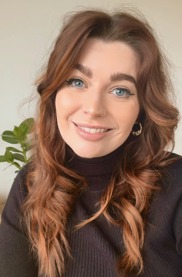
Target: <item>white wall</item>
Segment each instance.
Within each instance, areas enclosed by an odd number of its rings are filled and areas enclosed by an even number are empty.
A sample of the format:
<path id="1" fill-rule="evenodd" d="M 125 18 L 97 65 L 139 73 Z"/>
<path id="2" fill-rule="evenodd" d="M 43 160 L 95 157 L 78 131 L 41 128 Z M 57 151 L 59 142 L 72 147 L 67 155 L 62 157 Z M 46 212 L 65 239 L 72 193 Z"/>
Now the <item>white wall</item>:
<path id="1" fill-rule="evenodd" d="M 70 0 L 65 1 L 61 0 L 0 0 L 0 134 L 6 129 L 11 129 L 14 125 L 18 125 L 25 117 L 33 115 L 35 102 L 28 104 L 22 105 L 31 95 L 35 93 L 34 82 L 42 66 L 47 58 L 50 47 L 59 31 L 64 14 L 73 10 L 84 7 L 97 7 L 111 9 L 117 9 L 123 6 L 136 7 L 142 11 L 156 31 L 157 34 L 166 53 L 172 64 L 172 76 L 176 90 L 177 100 L 177 104 L 180 109 L 182 108 L 182 56 L 181 52 L 182 46 L 182 18 L 181 14 L 182 8 L 182 0 L 135 0 L 131 1 L 113 0 L 87 0 Z M 0 197 L 6 197 L 15 175 L 14 168 L 9 168 L 4 164 L 0 164 Z M 175 152 L 182 154 L 182 124 L 180 124 L 176 134 L 176 143 Z M 0 155 L 4 152 L 5 143 L 0 141 Z"/>

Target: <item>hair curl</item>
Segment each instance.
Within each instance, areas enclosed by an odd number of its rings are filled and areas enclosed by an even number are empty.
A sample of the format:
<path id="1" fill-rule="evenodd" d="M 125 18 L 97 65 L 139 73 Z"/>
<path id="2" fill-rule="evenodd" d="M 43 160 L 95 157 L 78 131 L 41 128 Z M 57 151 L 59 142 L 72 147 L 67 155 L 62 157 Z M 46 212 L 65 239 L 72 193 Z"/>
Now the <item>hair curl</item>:
<path id="1" fill-rule="evenodd" d="M 72 255 L 66 236 L 66 228 L 68 219 L 77 198 L 86 184 L 83 177 L 66 168 L 65 163 L 65 143 L 61 137 L 57 125 L 55 109 L 55 96 L 57 91 L 62 85 L 77 61 L 78 56 L 84 44 L 88 38 L 96 38 L 106 41 L 120 41 L 129 45 L 136 53 L 140 61 L 137 84 L 140 106 L 140 112 L 139 119 L 143 126 L 143 133 L 135 139 L 127 141 L 121 164 L 107 189 L 100 200 L 100 209 L 93 217 L 79 224 L 79 228 L 93 220 L 103 213 L 110 222 L 121 227 L 123 231 L 123 237 L 125 252 L 118 262 L 118 268 L 120 272 L 127 272 L 137 269 L 139 273 L 143 268 L 143 263 L 141 251 L 143 246 L 145 229 L 144 218 L 152 195 L 157 186 L 161 173 L 162 168 L 169 163 L 165 149 L 170 145 L 174 146 L 174 133 L 178 120 L 178 111 L 171 103 L 169 95 L 172 89 L 166 67 L 166 62 L 157 44 L 151 28 L 144 19 L 126 12 L 118 12 L 112 15 L 98 10 L 88 10 L 75 13 L 67 19 L 56 41 L 45 71 L 39 80 L 37 89 L 40 95 L 40 99 L 35 129 L 34 151 L 27 178 L 28 195 L 23 208 L 25 224 L 32 247 L 37 256 L 40 272 L 50 277 L 54 277 L 65 271 L 65 255 Z M 111 217 L 108 207 L 112 207 L 115 216 Z"/>

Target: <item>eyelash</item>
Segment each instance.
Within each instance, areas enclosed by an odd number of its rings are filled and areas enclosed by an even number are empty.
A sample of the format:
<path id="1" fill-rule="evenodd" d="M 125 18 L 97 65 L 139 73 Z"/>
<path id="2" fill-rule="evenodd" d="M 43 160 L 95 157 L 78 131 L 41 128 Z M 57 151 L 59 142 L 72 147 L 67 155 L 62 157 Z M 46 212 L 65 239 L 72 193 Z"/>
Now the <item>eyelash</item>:
<path id="1" fill-rule="evenodd" d="M 66 84 L 69 86 L 81 88 L 83 87 L 77 86 L 73 83 L 75 82 L 82 82 L 83 85 L 84 83 L 81 79 L 77 78 L 72 78 L 68 80 L 66 80 Z"/>
<path id="2" fill-rule="evenodd" d="M 120 98 L 130 98 L 128 97 L 132 96 L 136 94 L 132 93 L 131 92 L 129 89 L 120 87 L 117 87 L 113 89 L 110 92 L 110 94 L 112 94 L 117 97 Z M 71 78 L 67 80 L 66 79 L 66 84 L 69 86 L 79 88 L 87 87 L 86 86 L 85 84 L 84 81 L 79 78 Z M 117 90 L 119 90 L 123 92 L 123 94 L 122 95 L 118 95 L 113 92 Z M 76 82 L 81 82 L 82 84 L 82 86 L 78 86 L 77 87 Z"/>
<path id="3" fill-rule="evenodd" d="M 118 88 L 113 89 L 111 93 L 113 93 L 116 97 L 121 98 L 127 98 L 136 94 L 132 93 L 131 92 L 131 91 L 125 88 L 120 87 L 116 87 Z M 118 90 L 119 90 L 123 92 L 123 94 L 121 95 L 114 94 L 114 91 Z"/>

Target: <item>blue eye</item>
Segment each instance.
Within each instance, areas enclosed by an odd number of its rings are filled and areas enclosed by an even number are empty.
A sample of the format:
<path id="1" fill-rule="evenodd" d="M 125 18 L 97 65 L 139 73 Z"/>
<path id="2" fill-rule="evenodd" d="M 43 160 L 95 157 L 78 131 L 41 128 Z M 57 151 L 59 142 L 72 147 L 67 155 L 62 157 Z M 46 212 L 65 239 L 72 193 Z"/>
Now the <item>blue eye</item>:
<path id="1" fill-rule="evenodd" d="M 135 95 L 128 90 L 129 89 L 123 88 L 116 88 L 113 90 L 113 94 L 117 96 L 117 97 L 121 97 L 126 98 L 132 95 Z"/>
<path id="2" fill-rule="evenodd" d="M 81 88 L 85 86 L 83 81 L 80 79 L 74 78 L 70 78 L 72 79 L 66 80 L 66 83 L 70 86 L 74 87 Z"/>

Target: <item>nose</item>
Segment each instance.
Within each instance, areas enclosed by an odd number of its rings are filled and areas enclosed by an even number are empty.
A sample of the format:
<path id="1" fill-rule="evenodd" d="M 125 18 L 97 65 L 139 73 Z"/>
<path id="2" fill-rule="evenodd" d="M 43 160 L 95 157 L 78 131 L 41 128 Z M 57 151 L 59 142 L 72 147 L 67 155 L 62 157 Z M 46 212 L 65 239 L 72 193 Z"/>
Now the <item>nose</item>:
<path id="1" fill-rule="evenodd" d="M 83 110 L 84 114 L 86 114 L 91 117 L 104 117 L 107 113 L 107 111 L 104 97 L 102 94 L 102 92 L 98 91 L 93 92 L 92 90 L 85 95 L 83 106 Z"/>

